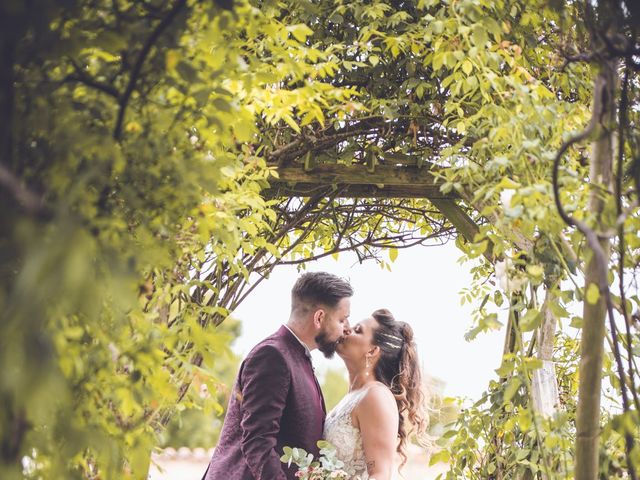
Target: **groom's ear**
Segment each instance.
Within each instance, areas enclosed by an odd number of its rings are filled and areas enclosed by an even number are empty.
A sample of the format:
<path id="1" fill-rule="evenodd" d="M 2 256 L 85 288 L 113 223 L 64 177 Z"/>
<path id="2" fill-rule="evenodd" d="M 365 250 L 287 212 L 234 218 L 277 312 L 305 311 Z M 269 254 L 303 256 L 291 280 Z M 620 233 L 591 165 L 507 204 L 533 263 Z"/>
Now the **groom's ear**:
<path id="1" fill-rule="evenodd" d="M 313 321 L 314 325 L 316 328 L 320 328 L 324 319 L 325 313 L 323 309 L 319 308 L 317 309 L 316 309 L 313 315 Z"/>

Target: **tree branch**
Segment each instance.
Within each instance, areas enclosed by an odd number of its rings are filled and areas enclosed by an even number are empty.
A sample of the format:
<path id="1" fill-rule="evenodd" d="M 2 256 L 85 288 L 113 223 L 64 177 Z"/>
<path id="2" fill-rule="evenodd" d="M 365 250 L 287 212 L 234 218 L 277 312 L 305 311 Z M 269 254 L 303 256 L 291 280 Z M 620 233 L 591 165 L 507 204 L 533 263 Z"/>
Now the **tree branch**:
<path id="1" fill-rule="evenodd" d="M 127 86 L 119 102 L 119 109 L 113 135 L 114 139 L 120 140 L 122 133 L 122 128 L 127 106 L 134 90 L 142 68 L 151 49 L 164 31 L 173 21 L 181 10 L 186 4 L 186 0 L 177 0 L 173 7 L 159 23 L 149 36 L 140 52 L 132 70 Z"/>
<path id="2" fill-rule="evenodd" d="M 112 85 L 98 81 L 94 78 L 86 73 L 71 57 L 69 60 L 73 66 L 76 74 L 70 74 L 65 78 L 64 82 L 77 82 L 104 93 L 118 100 L 119 100 L 121 96 L 119 91 Z"/>

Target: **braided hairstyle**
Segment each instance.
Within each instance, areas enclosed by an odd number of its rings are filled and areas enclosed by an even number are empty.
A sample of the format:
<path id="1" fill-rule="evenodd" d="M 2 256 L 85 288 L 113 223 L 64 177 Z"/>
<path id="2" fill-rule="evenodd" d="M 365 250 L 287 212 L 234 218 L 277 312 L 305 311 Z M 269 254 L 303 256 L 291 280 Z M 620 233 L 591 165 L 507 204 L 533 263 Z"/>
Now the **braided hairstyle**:
<path id="1" fill-rule="evenodd" d="M 399 442 L 397 450 L 403 459 L 401 466 L 405 464 L 407 459 L 405 448 L 408 435 L 413 432 L 419 439 L 424 435 L 429 420 L 425 412 L 425 400 L 422 388 L 422 379 L 418 359 L 416 346 L 413 340 L 413 330 L 408 323 L 396 320 L 388 309 L 378 309 L 372 313 L 372 317 L 377 321 L 378 327 L 373 330 L 373 343 L 380 348 L 380 357 L 374 370 L 376 379 L 388 386 L 395 397 L 399 413 L 399 423 L 398 434 Z"/>

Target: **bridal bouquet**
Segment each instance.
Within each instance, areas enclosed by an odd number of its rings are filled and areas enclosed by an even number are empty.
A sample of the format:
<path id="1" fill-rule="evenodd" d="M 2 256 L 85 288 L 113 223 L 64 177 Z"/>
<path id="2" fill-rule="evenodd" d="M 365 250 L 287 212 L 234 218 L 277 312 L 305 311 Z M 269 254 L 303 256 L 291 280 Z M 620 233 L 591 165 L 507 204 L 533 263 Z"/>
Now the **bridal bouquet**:
<path id="1" fill-rule="evenodd" d="M 334 446 L 328 442 L 322 440 L 317 443 L 320 450 L 320 457 L 315 461 L 313 455 L 300 448 L 283 447 L 284 454 L 280 460 L 290 466 L 294 464 L 298 466 L 298 470 L 295 475 L 302 480 L 324 480 L 328 479 L 341 480 L 351 480 L 347 472 L 343 470 L 344 463 L 336 457 L 336 450 Z"/>

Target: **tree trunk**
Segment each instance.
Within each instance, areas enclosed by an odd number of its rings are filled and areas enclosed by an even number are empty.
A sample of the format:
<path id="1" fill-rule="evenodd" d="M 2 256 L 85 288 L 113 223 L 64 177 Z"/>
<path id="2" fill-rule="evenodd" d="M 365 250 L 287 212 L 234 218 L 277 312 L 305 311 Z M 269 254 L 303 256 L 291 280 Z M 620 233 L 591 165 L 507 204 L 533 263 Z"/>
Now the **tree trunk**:
<path id="1" fill-rule="evenodd" d="M 600 295 L 594 305 L 585 299 L 583 305 L 583 325 L 581 339 L 581 354 L 579 368 L 579 387 L 576 426 L 577 430 L 576 443 L 575 480 L 597 480 L 600 424 L 600 404 L 604 347 L 606 306 L 604 296 Z M 612 150 L 612 128 L 615 112 L 613 100 L 615 91 L 615 65 L 603 62 L 595 81 L 593 112 L 597 115 L 595 128 L 597 133 L 592 149 L 590 161 L 590 182 L 608 190 L 611 184 L 613 155 Z M 604 231 L 602 215 L 605 204 L 602 193 L 597 188 L 593 188 L 590 193 L 588 212 L 595 216 L 594 229 Z M 592 250 L 587 248 L 588 261 L 585 271 L 585 293 L 590 284 L 599 285 L 602 269 L 607 266 L 599 265 Z M 607 258 L 609 258 L 609 240 L 599 240 Z"/>

